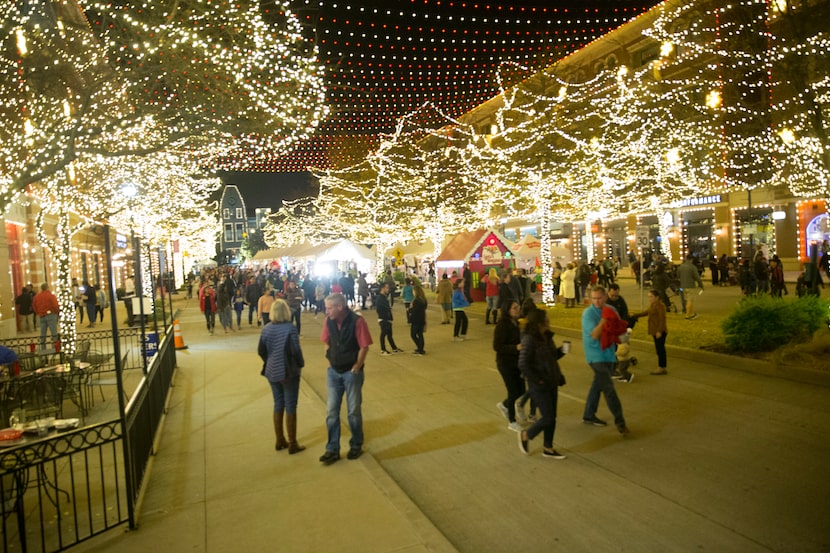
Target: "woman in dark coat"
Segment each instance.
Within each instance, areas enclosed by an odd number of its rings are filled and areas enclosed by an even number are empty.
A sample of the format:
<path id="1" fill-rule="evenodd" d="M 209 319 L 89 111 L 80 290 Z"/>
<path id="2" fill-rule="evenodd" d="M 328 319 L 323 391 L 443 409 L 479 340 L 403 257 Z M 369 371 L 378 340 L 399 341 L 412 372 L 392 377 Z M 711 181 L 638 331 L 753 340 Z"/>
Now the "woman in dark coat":
<path id="1" fill-rule="evenodd" d="M 563 459 L 567 457 L 554 450 L 553 441 L 555 429 L 558 397 L 558 387 L 565 383 L 557 360 L 564 355 L 561 348 L 556 348 L 553 342 L 553 333 L 550 329 L 546 310 L 532 310 L 528 315 L 519 353 L 519 368 L 527 380 L 531 396 L 541 412 L 541 418 L 525 431 L 518 433 L 518 446 L 525 455 L 529 452 L 528 442 L 543 432 L 543 457 L 553 459 Z"/>
<path id="2" fill-rule="evenodd" d="M 426 325 L 426 316 L 427 302 L 423 288 L 419 285 L 414 285 L 413 290 L 414 298 L 410 305 L 410 334 L 412 339 L 415 344 L 415 350 L 412 354 L 419 355 L 425 355 L 424 347 L 425 343 L 424 336 Z"/>
<path id="3" fill-rule="evenodd" d="M 493 348 L 496 353 L 496 365 L 507 389 L 507 398 L 497 404 L 497 409 L 508 421 L 508 429 L 519 432 L 523 429 L 516 420 L 515 402 L 525 393 L 525 383 L 519 368 L 519 352 L 521 348 L 521 339 L 518 321 L 520 312 L 520 306 L 518 302 L 511 300 L 503 303 L 501 307 L 501 313 L 497 321 L 493 338 Z"/>

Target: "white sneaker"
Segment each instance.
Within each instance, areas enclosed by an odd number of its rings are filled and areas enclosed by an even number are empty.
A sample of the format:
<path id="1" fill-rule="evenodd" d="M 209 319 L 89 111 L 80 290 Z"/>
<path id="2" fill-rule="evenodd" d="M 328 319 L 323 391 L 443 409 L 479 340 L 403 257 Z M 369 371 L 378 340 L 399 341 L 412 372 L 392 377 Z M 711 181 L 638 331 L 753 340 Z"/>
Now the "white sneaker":
<path id="1" fill-rule="evenodd" d="M 456 342 L 459 342 L 464 341 L 464 338 L 457 336 L 452 339 Z"/>
<path id="2" fill-rule="evenodd" d="M 513 431 L 516 432 L 520 432 L 524 429 L 523 428 L 518 422 L 512 422 L 508 424 L 508 429 Z"/>
<path id="3" fill-rule="evenodd" d="M 515 417 L 519 423 L 527 423 L 527 416 L 523 408 L 520 404 L 518 399 L 514 404 L 515 410 Z"/>
<path id="4" fill-rule="evenodd" d="M 499 411 L 505 418 L 505 419 L 509 421 L 509 413 L 508 409 L 504 406 L 502 402 L 498 402 L 496 406 Z"/>

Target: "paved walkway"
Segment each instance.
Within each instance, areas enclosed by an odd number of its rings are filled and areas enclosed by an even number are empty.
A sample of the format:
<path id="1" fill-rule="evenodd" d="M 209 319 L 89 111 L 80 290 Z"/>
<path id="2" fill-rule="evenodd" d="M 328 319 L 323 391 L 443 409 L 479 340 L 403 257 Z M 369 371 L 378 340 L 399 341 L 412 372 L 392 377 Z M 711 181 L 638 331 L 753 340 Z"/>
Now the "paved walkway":
<path id="1" fill-rule="evenodd" d="M 562 364 L 569 383 L 561 390 L 556 445 L 569 459 L 562 461 L 542 459 L 540 438 L 531 443 L 531 456 L 523 456 L 494 405 L 505 396 L 490 344 L 492 333 L 474 304 L 468 342 L 451 342 L 451 328 L 439 324 L 437 307 L 431 305 L 425 356 L 379 357 L 377 343 L 369 356 L 364 397 L 366 452 L 358 461 L 345 460 L 324 468 L 317 460 L 325 447 L 325 362 L 318 338 L 323 318 L 304 313 L 302 342 L 307 361 L 299 405 L 299 438 L 309 450 L 293 456 L 273 450 L 270 391 L 259 373 L 256 327 L 208 337 L 196 306 L 181 303 L 180 322 L 189 350 L 177 352 L 179 368 L 135 532 L 114 531 L 79 547 L 78 551 L 279 551 L 296 552 L 534 551 L 548 549 L 567 551 L 830 551 L 830 482 L 826 477 L 830 451 L 826 436 L 830 421 L 829 388 L 728 369 L 696 351 L 690 360 L 670 353 L 668 377 L 647 376 L 647 369 L 655 363 L 652 345 L 635 344 L 639 362 L 634 383 L 617 385 L 632 434 L 623 440 L 614 429 L 584 426 L 580 419 L 590 378 L 578 339 Z M 397 346 L 412 351 L 401 305 L 395 304 Z M 366 313 L 374 337 L 378 336 L 373 312 Z M 611 417 L 602 403 L 598 416 Z"/>

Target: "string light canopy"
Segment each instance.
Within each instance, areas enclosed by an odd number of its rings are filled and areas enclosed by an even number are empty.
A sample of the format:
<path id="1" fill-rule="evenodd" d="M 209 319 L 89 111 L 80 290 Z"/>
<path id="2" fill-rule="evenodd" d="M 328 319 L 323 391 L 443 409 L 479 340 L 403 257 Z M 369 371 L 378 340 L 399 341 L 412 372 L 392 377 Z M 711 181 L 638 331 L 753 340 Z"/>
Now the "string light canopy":
<path id="1" fill-rule="evenodd" d="M 71 169 L 70 165 L 100 156 L 111 157 L 147 154 L 186 144 L 201 155 L 208 169 L 238 168 L 236 151 L 283 153 L 311 135 L 328 113 L 322 67 L 318 62 L 314 44 L 304 38 L 299 20 L 285 2 L 273 2 L 267 22 L 258 0 L 120 0 L 111 3 L 94 0 L 34 0 L 30 2 L 5 2 L 1 8 L 3 45 L 0 49 L 0 133 L 4 148 L 0 159 L 0 208 L 12 201 L 27 187 Z"/>
<path id="2" fill-rule="evenodd" d="M 500 92 L 493 72 L 502 62 L 510 60 L 530 69 L 503 75 L 509 87 L 654 6 L 656 1 L 619 0 L 614 2 L 595 0 L 574 0 L 553 2 L 513 1 L 476 2 L 436 0 L 361 1 L 303 0 L 291 3 L 304 27 L 305 37 L 314 42 L 326 70 L 327 104 L 332 111 L 311 140 L 299 141 L 292 153 L 281 155 L 252 149 L 238 153 L 233 165 L 255 171 L 274 172 L 304 171 L 311 167 L 322 169 L 341 168 L 356 164 L 381 143 L 380 133 L 392 133 L 398 119 L 430 101 L 440 111 L 457 118 Z M 442 125 L 444 121 L 427 116 L 418 122 L 423 127 Z M 266 18 L 275 10 L 265 1 Z"/>

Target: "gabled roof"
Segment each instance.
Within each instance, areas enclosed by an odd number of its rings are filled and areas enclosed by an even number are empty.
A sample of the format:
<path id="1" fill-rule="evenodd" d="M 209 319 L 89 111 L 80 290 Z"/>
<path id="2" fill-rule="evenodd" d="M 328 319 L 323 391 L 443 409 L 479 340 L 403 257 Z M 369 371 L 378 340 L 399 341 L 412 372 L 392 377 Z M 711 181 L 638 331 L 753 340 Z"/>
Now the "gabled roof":
<path id="1" fill-rule="evenodd" d="M 492 229 L 481 229 L 473 231 L 460 233 L 453 237 L 435 261 L 449 261 L 466 260 L 470 258 L 488 236 L 492 234 L 501 242 L 506 249 L 514 253 L 510 246 L 510 242 L 500 233 Z"/>

